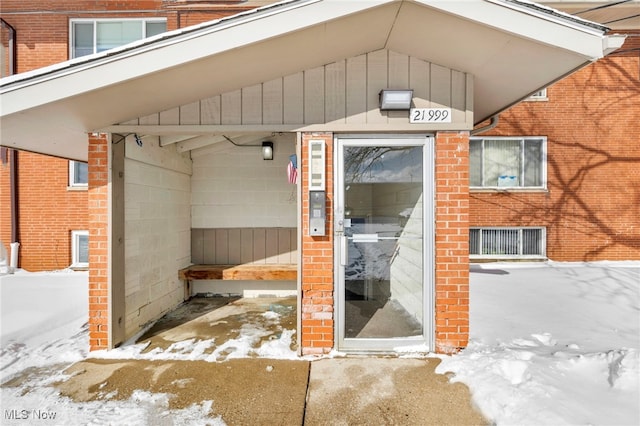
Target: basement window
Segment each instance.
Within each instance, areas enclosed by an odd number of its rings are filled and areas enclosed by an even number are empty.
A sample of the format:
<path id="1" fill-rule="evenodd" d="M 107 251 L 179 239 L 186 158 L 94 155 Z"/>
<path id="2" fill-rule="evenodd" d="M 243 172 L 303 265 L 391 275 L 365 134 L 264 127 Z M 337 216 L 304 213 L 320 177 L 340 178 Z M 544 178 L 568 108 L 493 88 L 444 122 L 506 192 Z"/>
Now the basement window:
<path id="1" fill-rule="evenodd" d="M 88 268 L 89 264 L 89 232 L 85 230 L 75 230 L 71 232 L 72 261 L 71 268 Z"/>
<path id="2" fill-rule="evenodd" d="M 470 228 L 469 243 L 470 257 L 475 258 L 526 259 L 530 258 L 535 259 L 546 258 L 546 229 L 543 227 L 488 227 L 484 228 Z"/>
<path id="3" fill-rule="evenodd" d="M 166 31 L 166 18 L 138 19 L 75 19 L 70 21 L 70 58 L 76 58 L 104 51 L 162 33 Z"/>

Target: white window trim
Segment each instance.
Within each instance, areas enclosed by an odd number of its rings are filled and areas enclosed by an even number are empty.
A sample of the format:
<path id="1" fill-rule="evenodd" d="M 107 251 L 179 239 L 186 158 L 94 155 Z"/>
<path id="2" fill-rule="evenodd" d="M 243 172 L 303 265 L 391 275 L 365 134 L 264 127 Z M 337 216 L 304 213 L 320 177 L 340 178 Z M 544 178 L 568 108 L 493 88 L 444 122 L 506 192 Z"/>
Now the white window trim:
<path id="1" fill-rule="evenodd" d="M 510 260 L 519 259 L 544 260 L 547 259 L 546 251 L 547 245 L 547 234 L 546 227 L 540 226 L 521 226 L 507 227 L 509 226 L 501 227 L 479 227 L 471 226 L 469 230 L 479 230 L 481 239 L 483 229 L 484 230 L 515 230 L 538 229 L 542 231 L 541 239 L 542 249 L 541 248 L 542 253 L 535 255 L 527 255 L 519 254 L 515 255 L 501 254 L 469 254 L 470 259 L 512 259 Z M 522 252 L 522 237 L 519 240 L 519 251 Z M 482 247 L 482 243 L 480 239 L 480 247 Z"/>
<path id="2" fill-rule="evenodd" d="M 548 101 L 547 90 L 547 88 L 544 88 L 525 99 L 525 101 L 534 102 L 544 101 Z"/>
<path id="3" fill-rule="evenodd" d="M 525 191 L 547 191 L 547 138 L 543 136 L 506 136 L 506 137 L 490 136 L 486 137 L 472 137 L 471 140 L 482 140 L 486 139 L 495 140 L 520 140 L 522 144 L 526 139 L 535 139 L 542 140 L 541 157 L 542 155 L 541 186 L 515 186 L 511 187 L 507 186 L 470 186 L 470 190 L 475 191 Z M 484 151 L 481 160 L 481 167 L 483 173 L 484 171 Z M 524 148 L 521 152 L 522 157 L 524 156 Z M 524 157 L 521 162 L 524 167 Z"/>
<path id="4" fill-rule="evenodd" d="M 69 20 L 69 41 L 68 46 L 69 52 L 68 54 L 70 59 L 75 59 L 74 52 L 75 38 L 74 23 L 93 23 L 93 54 L 97 53 L 97 27 L 96 23 L 103 22 L 115 22 L 136 21 L 145 23 L 150 22 L 167 22 L 167 18 L 144 18 L 139 17 L 135 18 L 103 18 L 99 19 L 87 18 L 78 18 Z M 146 38 L 146 25 L 142 25 L 143 32 L 142 39 Z"/>
<path id="5" fill-rule="evenodd" d="M 89 231 L 83 230 L 75 230 L 71 232 L 71 237 L 72 259 L 71 268 L 85 268 L 89 267 L 89 262 L 78 262 L 79 256 L 79 247 L 78 241 L 80 236 L 85 236 L 89 237 Z"/>
<path id="6" fill-rule="evenodd" d="M 75 182 L 75 166 L 74 168 L 75 161 L 71 160 L 69 160 L 69 175 L 68 190 L 87 190 L 88 188 L 88 183 L 79 183 Z"/>

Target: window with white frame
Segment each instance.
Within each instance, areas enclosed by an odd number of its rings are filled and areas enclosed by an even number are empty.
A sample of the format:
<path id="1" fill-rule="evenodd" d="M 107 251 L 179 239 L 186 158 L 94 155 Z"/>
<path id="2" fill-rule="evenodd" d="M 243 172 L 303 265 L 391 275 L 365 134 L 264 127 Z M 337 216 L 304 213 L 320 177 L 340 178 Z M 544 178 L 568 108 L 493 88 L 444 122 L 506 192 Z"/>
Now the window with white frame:
<path id="1" fill-rule="evenodd" d="M 484 228 L 471 228 L 469 236 L 470 257 L 503 258 L 544 258 L 546 255 L 546 229 L 543 227 L 488 227 Z"/>
<path id="2" fill-rule="evenodd" d="M 548 100 L 547 93 L 547 89 L 545 88 L 534 93 L 527 98 L 526 101 L 544 101 Z"/>
<path id="3" fill-rule="evenodd" d="M 75 58 L 107 50 L 162 33 L 166 31 L 166 18 L 153 18 L 151 19 L 75 19 L 70 21 L 70 57 Z"/>
<path id="4" fill-rule="evenodd" d="M 74 161 L 69 161 L 69 187 L 87 188 L 88 184 L 88 164 L 84 162 Z"/>
<path id="5" fill-rule="evenodd" d="M 74 230 L 71 235 L 72 241 L 71 240 L 72 254 L 72 262 L 71 267 L 89 267 L 89 232 L 85 230 Z"/>
<path id="6" fill-rule="evenodd" d="M 471 138 L 470 143 L 470 187 L 475 188 L 494 188 L 498 189 L 521 188 L 537 188 L 542 189 L 546 187 L 546 138 L 540 137 L 487 137 L 485 138 Z"/>

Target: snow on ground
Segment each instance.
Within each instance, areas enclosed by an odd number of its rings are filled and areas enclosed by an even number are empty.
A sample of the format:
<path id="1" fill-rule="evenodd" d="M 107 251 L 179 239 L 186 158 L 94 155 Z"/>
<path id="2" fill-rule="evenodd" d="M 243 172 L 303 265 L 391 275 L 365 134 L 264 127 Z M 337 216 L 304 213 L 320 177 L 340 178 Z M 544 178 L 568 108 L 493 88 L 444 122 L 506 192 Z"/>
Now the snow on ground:
<path id="1" fill-rule="evenodd" d="M 63 372 L 69 365 L 88 357 L 88 330 L 86 325 L 88 314 L 87 272 L 60 271 L 49 273 L 29 273 L 20 270 L 16 274 L 0 276 L 0 384 L 19 377 L 21 372 L 39 370 L 36 375 L 17 387 L 0 387 L 0 425 L 47 424 L 86 425 L 190 425 L 197 426 L 226 424 L 220 419 L 213 419 L 208 416 L 213 402 L 209 401 L 179 410 L 169 410 L 169 395 L 137 391 L 126 401 L 111 400 L 76 403 L 60 395 L 51 385 L 66 378 Z"/>
<path id="2" fill-rule="evenodd" d="M 452 381 L 461 381 L 470 387 L 474 401 L 484 414 L 498 424 L 537 425 L 581 424 L 602 425 L 640 425 L 640 264 L 636 262 L 606 263 L 550 263 L 540 264 L 485 264 L 471 266 L 470 344 L 461 354 L 445 358 L 436 371 L 456 373 Z"/>
<path id="3" fill-rule="evenodd" d="M 451 357 L 443 357 L 437 372 L 453 372 L 452 380 L 468 384 L 479 409 L 496 424 L 540 425 L 577 424 L 613 425 L 640 425 L 640 262 L 554 263 L 540 263 L 471 265 L 471 340 L 467 349 Z M 22 371 L 36 369 L 40 372 L 18 387 L 0 388 L 2 424 L 25 424 L 25 417 L 31 420 L 54 414 L 66 424 L 172 424 L 183 425 L 224 424 L 221 419 L 213 420 L 206 416 L 215 400 L 195 405 L 183 410 L 168 410 L 168 395 L 137 392 L 128 401 L 100 401 L 77 403 L 60 396 L 50 384 L 65 378 L 62 371 L 73 362 L 88 357 L 87 314 L 87 274 L 78 272 L 30 273 L 20 271 L 14 275 L 0 276 L 0 384 L 19 377 Z M 140 346 L 130 343 L 112 351 L 102 351 L 90 355 L 107 358 L 204 359 L 203 342 L 185 341 L 171 351 L 143 354 Z M 257 356 L 291 359 L 292 353 L 287 349 L 292 333 L 283 333 L 281 339 L 269 343 Z M 245 341 L 248 349 L 237 356 L 250 356 L 249 343 L 260 331 L 248 326 L 234 344 L 240 347 Z M 267 313 L 271 320 L 278 321 L 273 313 Z"/>

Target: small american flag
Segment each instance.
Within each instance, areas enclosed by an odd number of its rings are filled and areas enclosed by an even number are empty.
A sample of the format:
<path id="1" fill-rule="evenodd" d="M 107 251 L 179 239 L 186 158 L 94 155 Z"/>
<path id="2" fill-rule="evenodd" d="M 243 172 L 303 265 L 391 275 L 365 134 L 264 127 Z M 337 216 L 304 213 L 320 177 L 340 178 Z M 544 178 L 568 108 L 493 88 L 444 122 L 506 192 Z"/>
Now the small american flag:
<path id="1" fill-rule="evenodd" d="M 287 166 L 287 175 L 289 183 L 294 184 L 298 183 L 297 182 L 297 158 L 295 154 L 290 156 L 290 160 Z"/>

